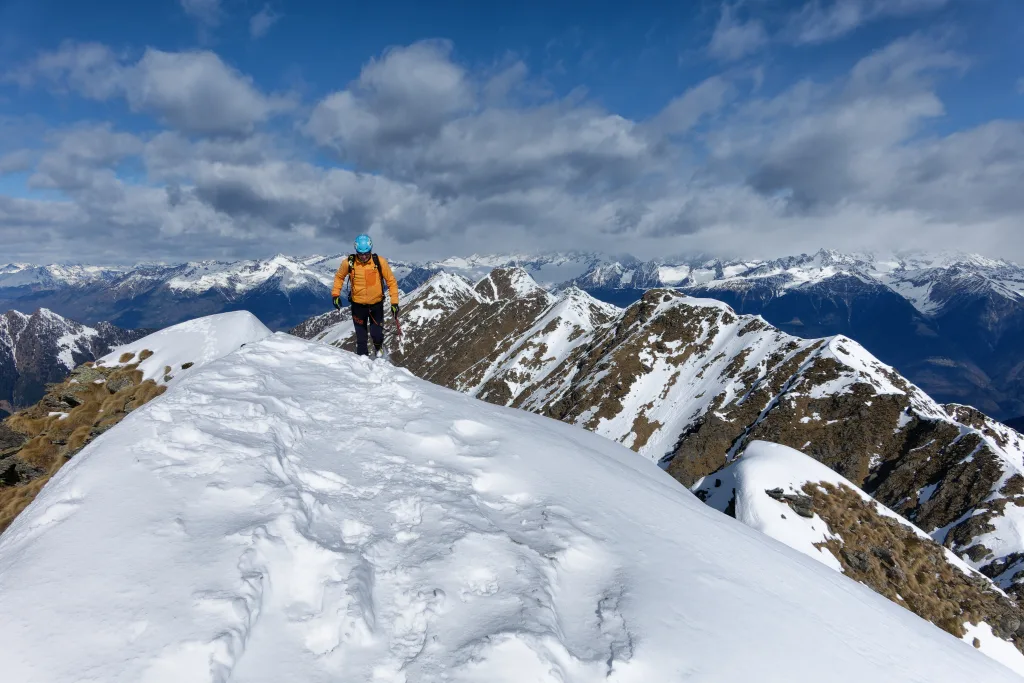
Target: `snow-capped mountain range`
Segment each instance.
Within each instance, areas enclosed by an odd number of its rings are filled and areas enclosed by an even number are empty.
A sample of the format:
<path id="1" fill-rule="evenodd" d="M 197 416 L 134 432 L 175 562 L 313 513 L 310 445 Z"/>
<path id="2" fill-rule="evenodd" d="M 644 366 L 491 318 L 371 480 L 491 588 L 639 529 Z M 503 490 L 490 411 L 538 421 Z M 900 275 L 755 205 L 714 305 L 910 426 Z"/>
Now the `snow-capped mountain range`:
<path id="1" fill-rule="evenodd" d="M 40 309 L 29 315 L 12 310 L 0 315 L 0 411 L 13 412 L 13 407 L 32 405 L 43 395 L 46 384 L 61 381 L 73 369 L 82 363 L 93 360 L 105 354 L 114 346 L 127 343 L 143 335 L 147 332 L 123 330 L 108 323 L 100 323 L 93 328 L 65 318 L 47 309 Z"/>
<path id="2" fill-rule="evenodd" d="M 547 289 L 560 289 L 572 284 L 586 290 L 644 290 L 656 287 L 700 287 L 736 291 L 771 282 L 777 293 L 815 285 L 843 275 L 854 276 L 867 283 L 881 283 L 902 296 L 924 315 L 936 315 L 955 303 L 957 295 L 991 293 L 1010 299 L 1024 298 L 1024 268 L 1013 263 L 972 254 L 948 253 L 929 255 L 882 256 L 821 250 L 817 253 L 770 260 L 689 259 L 642 261 L 627 256 L 617 260 L 597 253 L 476 255 L 421 262 L 392 260 L 400 280 L 415 271 L 448 272 L 476 281 L 495 268 L 519 266 Z M 215 291 L 242 297 L 269 284 L 285 293 L 329 287 L 344 255 L 292 257 L 279 254 L 267 260 L 203 261 L 180 264 L 143 264 L 127 267 L 9 264 L 0 266 L 0 290 L 52 291 L 106 285 L 120 295 L 136 294 L 158 284 L 181 294 L 200 295 Z"/>
<path id="3" fill-rule="evenodd" d="M 555 292 L 574 286 L 610 303 L 628 306 L 653 287 L 671 287 L 692 295 L 723 300 L 740 313 L 758 314 L 784 331 L 804 338 L 846 334 L 941 401 L 970 404 L 1001 420 L 1024 416 L 1024 356 L 1020 341 L 1024 334 L 1024 268 L 1010 262 L 963 254 L 882 256 L 845 254 L 823 250 L 818 253 L 771 260 L 735 260 L 681 259 L 642 262 L 629 257 L 615 259 L 588 253 L 533 255 L 521 254 L 462 257 L 426 262 L 392 261 L 403 291 L 411 291 L 441 271 L 477 281 L 496 267 L 521 267 L 546 289 Z M 42 306 L 92 325 L 103 319 L 125 328 L 158 328 L 203 315 L 233 310 L 250 310 L 273 329 L 286 329 L 327 310 L 330 285 L 342 255 L 295 258 L 279 255 L 267 260 L 228 262 L 209 261 L 174 265 L 144 265 L 130 268 L 12 265 L 0 267 L 0 307 L 30 312 Z"/>
<path id="4" fill-rule="evenodd" d="M 1016 609 L 981 576 L 971 596 L 971 625 L 964 627 L 955 602 L 932 601 L 953 614 L 941 630 L 784 543 L 712 511 L 655 465 L 608 439 L 522 411 L 501 409 L 416 379 L 409 372 L 237 320 L 238 314 L 167 330 L 133 344 L 159 358 L 200 358 L 181 379 L 88 443 L 62 468 L 0 538 L 0 631 L 6 680 L 69 683 L 88 675 L 102 681 L 485 681 L 497 683 L 576 681 L 635 683 L 666 680 L 811 682 L 908 681 L 1010 683 L 1023 669 L 1010 624 Z M 471 297 L 462 305 L 510 330 L 525 326 L 568 357 L 580 354 L 579 334 L 602 339 L 628 321 L 623 343 L 647 337 L 660 317 L 671 331 L 684 302 L 660 300 L 656 318 L 631 317 L 575 291 L 556 300 L 522 272 L 501 271 L 468 288 L 443 274 L 419 292 L 411 326 L 421 329 L 451 316 L 452 297 Z M 520 358 L 525 381 L 564 373 L 500 338 L 502 359 Z M 89 386 L 107 400 L 122 395 L 109 386 L 129 365 Z M 496 377 L 467 366 L 457 375 L 478 385 Z M 667 336 L 650 347 L 658 353 L 682 348 Z M 514 303 L 538 307 L 534 315 L 518 318 Z M 754 441 L 747 446 L 752 462 L 764 446 Z M 483 338 L 468 346 L 487 356 Z M 793 506 L 829 513 L 800 499 Z M 946 572 L 955 558 L 929 568 Z"/>
<path id="5" fill-rule="evenodd" d="M 403 338 L 391 340 L 391 359 L 420 377 L 497 404 L 525 409 L 577 425 L 630 447 L 691 487 L 735 461 L 752 441 L 762 440 L 789 446 L 822 463 L 922 529 L 1013 595 L 1024 596 L 1024 441 L 1023 436 L 972 408 L 955 404 L 941 405 L 847 336 L 804 339 L 787 334 L 756 316 L 740 315 L 719 300 L 692 298 L 675 289 L 652 289 L 627 309 L 616 308 L 573 286 L 554 295 L 521 268 L 497 269 L 476 283 L 441 272 L 409 296 L 403 314 Z M 294 331 L 324 343 L 351 348 L 352 322 L 320 318 Z"/>

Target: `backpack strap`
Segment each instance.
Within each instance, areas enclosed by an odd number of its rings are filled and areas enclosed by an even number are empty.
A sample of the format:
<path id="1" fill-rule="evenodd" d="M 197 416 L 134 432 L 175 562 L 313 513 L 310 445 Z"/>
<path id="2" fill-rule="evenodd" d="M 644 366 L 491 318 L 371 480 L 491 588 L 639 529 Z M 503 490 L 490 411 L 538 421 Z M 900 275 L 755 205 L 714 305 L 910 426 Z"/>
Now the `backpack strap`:
<path id="1" fill-rule="evenodd" d="M 382 298 L 382 303 L 387 296 L 388 289 L 387 288 L 387 284 L 384 279 L 384 275 L 378 255 L 374 252 L 371 256 L 378 273 L 378 280 L 379 280 L 382 292 Z"/>
<path id="2" fill-rule="evenodd" d="M 383 272 L 379 258 L 376 253 L 372 253 L 371 255 L 373 263 L 378 273 L 382 291 L 382 301 L 386 291 L 386 284 L 384 280 Z M 356 260 L 356 255 L 351 253 L 348 257 L 348 262 L 350 274 L 349 284 L 351 282 L 351 274 L 355 266 Z"/>

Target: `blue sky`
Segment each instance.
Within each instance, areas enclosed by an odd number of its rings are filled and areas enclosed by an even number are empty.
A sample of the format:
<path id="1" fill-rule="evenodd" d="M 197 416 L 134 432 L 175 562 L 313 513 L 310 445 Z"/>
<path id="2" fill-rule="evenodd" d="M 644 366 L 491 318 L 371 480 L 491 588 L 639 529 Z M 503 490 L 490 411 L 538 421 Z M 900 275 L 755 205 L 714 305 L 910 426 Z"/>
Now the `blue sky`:
<path id="1" fill-rule="evenodd" d="M 588 248 L 648 256 L 701 252 L 732 256 L 768 256 L 826 247 L 855 250 L 959 248 L 1023 260 L 1024 97 L 1024 3 L 1008 0 L 755 0 L 679 2 L 366 3 L 158 0 L 148 3 L 17 0 L 0 3 L 0 241 L 8 245 L 0 260 L 112 262 L 340 251 L 360 230 L 369 230 L 381 247 L 409 258 L 486 251 Z"/>

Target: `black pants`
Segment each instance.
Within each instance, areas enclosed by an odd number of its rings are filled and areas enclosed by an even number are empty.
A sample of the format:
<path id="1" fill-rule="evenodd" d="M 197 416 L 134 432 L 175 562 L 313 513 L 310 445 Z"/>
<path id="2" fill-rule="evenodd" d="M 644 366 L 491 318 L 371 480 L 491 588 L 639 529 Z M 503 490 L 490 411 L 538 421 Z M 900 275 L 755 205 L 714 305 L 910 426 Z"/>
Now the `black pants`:
<path id="1" fill-rule="evenodd" d="M 383 345 L 383 328 L 384 302 L 382 300 L 374 304 L 361 304 L 352 302 L 351 307 L 356 337 L 356 351 L 358 355 L 368 355 L 367 339 L 368 335 L 372 338 L 375 349 L 379 352 Z"/>

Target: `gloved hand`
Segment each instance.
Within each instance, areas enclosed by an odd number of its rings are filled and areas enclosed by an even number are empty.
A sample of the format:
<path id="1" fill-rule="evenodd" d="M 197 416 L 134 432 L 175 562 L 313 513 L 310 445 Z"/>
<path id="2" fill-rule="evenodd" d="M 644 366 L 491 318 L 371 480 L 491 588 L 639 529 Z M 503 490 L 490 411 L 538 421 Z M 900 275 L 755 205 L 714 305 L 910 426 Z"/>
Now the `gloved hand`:
<path id="1" fill-rule="evenodd" d="M 393 315 L 393 317 L 398 317 L 399 313 L 399 305 L 397 304 L 391 304 L 391 311 Z"/>
<path id="2" fill-rule="evenodd" d="M 332 302 L 335 308 L 340 310 L 341 306 L 341 298 L 340 296 L 337 296 L 333 297 Z"/>

